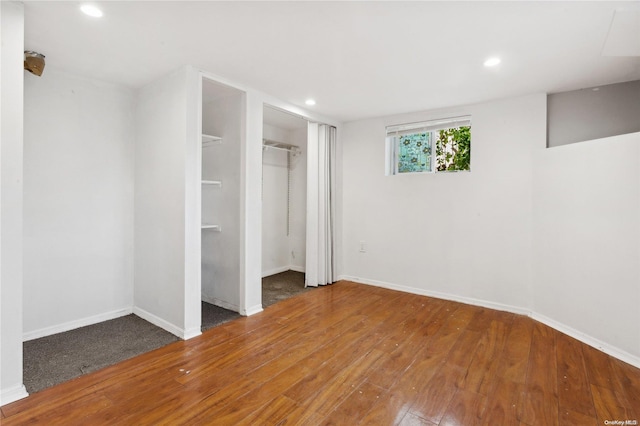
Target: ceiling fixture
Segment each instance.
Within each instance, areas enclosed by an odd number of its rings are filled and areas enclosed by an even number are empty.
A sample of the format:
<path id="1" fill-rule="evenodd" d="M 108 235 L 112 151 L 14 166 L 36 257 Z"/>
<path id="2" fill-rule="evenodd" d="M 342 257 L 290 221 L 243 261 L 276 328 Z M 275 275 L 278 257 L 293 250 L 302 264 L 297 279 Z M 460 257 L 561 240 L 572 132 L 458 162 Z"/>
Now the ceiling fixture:
<path id="1" fill-rule="evenodd" d="M 81 8 L 80 8 L 82 12 L 89 16 L 98 18 L 103 16 L 103 12 L 100 9 L 93 5 L 87 4 L 81 6 Z"/>
<path id="2" fill-rule="evenodd" d="M 305 102 L 306 105 L 311 106 L 315 105 L 316 103 L 317 102 L 313 99 L 307 99 Z"/>
<path id="3" fill-rule="evenodd" d="M 484 61 L 483 65 L 486 67 L 492 67 L 497 66 L 501 62 L 500 58 L 496 57 L 491 57 Z"/>
<path id="4" fill-rule="evenodd" d="M 24 69 L 28 71 L 37 76 L 41 76 L 45 66 L 45 56 L 37 52 L 31 51 L 24 51 Z"/>

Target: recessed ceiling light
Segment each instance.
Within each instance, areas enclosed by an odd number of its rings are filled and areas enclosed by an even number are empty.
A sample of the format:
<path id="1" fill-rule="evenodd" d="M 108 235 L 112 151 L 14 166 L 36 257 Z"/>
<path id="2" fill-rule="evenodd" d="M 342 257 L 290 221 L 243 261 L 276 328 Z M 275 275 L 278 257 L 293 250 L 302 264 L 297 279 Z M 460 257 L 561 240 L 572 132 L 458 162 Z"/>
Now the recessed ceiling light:
<path id="1" fill-rule="evenodd" d="M 316 103 L 317 102 L 313 99 L 307 99 L 305 102 L 306 105 L 311 106 L 315 105 Z"/>
<path id="2" fill-rule="evenodd" d="M 103 13 L 100 9 L 93 5 L 87 4 L 81 6 L 81 11 L 87 15 L 93 17 L 102 17 Z"/>
<path id="3" fill-rule="evenodd" d="M 484 61 L 483 65 L 486 67 L 493 67 L 497 65 L 501 62 L 500 58 L 496 57 L 491 57 Z"/>

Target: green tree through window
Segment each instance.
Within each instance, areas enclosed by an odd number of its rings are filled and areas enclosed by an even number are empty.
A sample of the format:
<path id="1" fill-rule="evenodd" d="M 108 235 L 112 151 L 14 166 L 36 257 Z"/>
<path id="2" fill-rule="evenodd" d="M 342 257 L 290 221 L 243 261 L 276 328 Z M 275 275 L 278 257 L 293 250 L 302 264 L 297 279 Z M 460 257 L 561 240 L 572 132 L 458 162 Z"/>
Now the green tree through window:
<path id="1" fill-rule="evenodd" d="M 438 138 L 436 142 L 436 157 L 437 171 L 449 171 L 470 170 L 471 146 L 471 126 L 463 126 L 461 127 L 446 129 L 438 131 Z"/>

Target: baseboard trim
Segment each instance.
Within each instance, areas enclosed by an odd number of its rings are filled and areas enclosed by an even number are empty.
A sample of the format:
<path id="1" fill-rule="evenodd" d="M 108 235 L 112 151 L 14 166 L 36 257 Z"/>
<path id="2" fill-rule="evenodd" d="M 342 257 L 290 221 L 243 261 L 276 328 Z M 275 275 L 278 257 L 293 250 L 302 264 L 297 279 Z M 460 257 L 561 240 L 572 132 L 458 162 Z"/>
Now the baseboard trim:
<path id="1" fill-rule="evenodd" d="M 280 273 L 288 271 L 291 268 L 287 265 L 288 266 L 284 266 L 270 269 L 271 270 L 263 271 L 262 274 L 262 278 L 263 278 Z"/>
<path id="2" fill-rule="evenodd" d="M 187 332 L 183 329 L 153 314 L 136 306 L 133 309 L 133 313 L 143 319 L 173 334 L 181 339 L 186 340 L 187 338 Z"/>
<path id="3" fill-rule="evenodd" d="M 23 333 L 23 341 L 27 341 L 76 329 L 82 327 L 91 325 L 117 318 L 133 313 L 133 307 L 128 307 L 84 318 L 32 331 Z"/>
<path id="4" fill-rule="evenodd" d="M 303 266 L 293 265 L 290 265 L 286 266 L 275 268 L 265 271 L 262 272 L 262 278 L 264 278 L 273 275 L 291 270 L 296 272 L 305 273 L 305 267 Z"/>
<path id="5" fill-rule="evenodd" d="M 241 314 L 245 316 L 249 316 L 262 312 L 263 310 L 262 304 L 258 304 L 260 305 L 256 305 L 243 310 L 243 312 L 240 312 Z"/>
<path id="6" fill-rule="evenodd" d="M 466 297 L 445 293 L 406 286 L 380 281 L 342 275 L 337 278 L 340 280 L 346 280 L 368 285 L 420 295 L 478 306 L 522 315 L 530 316 L 531 311 L 527 309 L 510 305 L 478 299 Z"/>
<path id="7" fill-rule="evenodd" d="M 6 389 L 0 390 L 0 407 L 27 397 L 29 396 L 28 392 L 23 384 L 19 384 Z"/>
<path id="8" fill-rule="evenodd" d="M 640 357 L 636 356 L 616 347 L 550 318 L 525 308 L 519 307 L 455 295 L 389 283 L 381 281 L 367 279 L 345 275 L 340 275 L 338 280 L 346 280 L 368 285 L 420 295 L 484 307 L 528 316 L 552 328 L 622 361 L 640 369 Z"/>
<path id="9" fill-rule="evenodd" d="M 185 330 L 183 339 L 186 340 L 199 336 L 202 334 L 201 328 L 192 328 L 194 329 L 186 330 Z"/>
<path id="10" fill-rule="evenodd" d="M 210 297 L 206 297 L 202 296 L 202 301 L 225 309 L 240 313 L 240 307 L 231 303 L 216 298 Z"/>
<path id="11" fill-rule="evenodd" d="M 533 312 L 532 311 L 531 318 L 557 330 L 588 345 L 637 368 L 640 368 L 640 357 L 635 356 L 625 351 L 566 325 L 543 315 Z"/>

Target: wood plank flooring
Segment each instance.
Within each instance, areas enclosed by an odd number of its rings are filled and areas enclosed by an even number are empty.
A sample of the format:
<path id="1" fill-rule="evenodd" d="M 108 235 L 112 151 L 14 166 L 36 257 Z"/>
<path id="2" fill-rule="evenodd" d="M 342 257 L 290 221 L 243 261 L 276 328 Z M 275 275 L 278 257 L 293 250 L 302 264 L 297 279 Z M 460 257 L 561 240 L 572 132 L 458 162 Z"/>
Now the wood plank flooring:
<path id="1" fill-rule="evenodd" d="M 35 394 L 23 400 L 2 407 L 2 425 L 38 424 L 57 425 L 382 425 L 602 425 L 607 420 L 640 420 L 640 370 L 598 351 L 529 318 L 508 313 L 343 281 L 287 300 L 267 308 L 263 313 L 226 323 L 188 341 L 176 343 Z"/>

